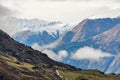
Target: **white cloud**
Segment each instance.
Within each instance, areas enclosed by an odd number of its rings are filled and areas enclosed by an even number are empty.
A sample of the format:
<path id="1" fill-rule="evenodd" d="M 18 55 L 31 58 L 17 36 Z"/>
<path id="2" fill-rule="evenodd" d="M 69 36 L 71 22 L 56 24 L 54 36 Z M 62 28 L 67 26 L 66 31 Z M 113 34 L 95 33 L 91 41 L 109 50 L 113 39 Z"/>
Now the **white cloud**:
<path id="1" fill-rule="evenodd" d="M 59 51 L 58 54 L 55 53 L 51 50 L 43 50 L 45 51 L 41 51 L 49 56 L 47 57 L 51 57 L 50 58 L 57 61 L 61 61 L 68 56 L 68 55 L 67 51 L 63 50 Z"/>
<path id="2" fill-rule="evenodd" d="M 48 57 L 52 59 L 57 61 L 61 61 L 68 56 L 68 54 L 66 50 L 60 50 L 58 53 L 58 54 L 49 49 L 45 49 L 44 47 L 40 46 L 36 43 L 34 44 L 33 44 L 32 48 L 40 51 L 48 55 Z"/>
<path id="3" fill-rule="evenodd" d="M 100 50 L 89 47 L 86 46 L 86 47 L 81 48 L 76 51 L 76 52 L 71 55 L 71 58 L 76 60 L 80 60 L 84 59 L 89 60 L 98 60 L 105 57 L 109 57 L 114 56 L 109 53 L 103 52 Z"/>
<path id="4" fill-rule="evenodd" d="M 48 57 L 52 59 L 57 61 L 58 60 L 57 56 L 58 57 L 56 53 L 55 53 L 51 50 L 46 50 L 42 51 L 42 52 L 48 55 Z"/>
<path id="5" fill-rule="evenodd" d="M 38 51 L 42 51 L 48 49 L 50 46 L 47 45 L 41 46 L 37 43 L 34 43 L 32 46 L 32 48 L 38 50 Z"/>
<path id="6" fill-rule="evenodd" d="M 38 45 L 38 43 L 34 43 L 32 46 L 33 49 L 40 51 L 42 50 L 42 46 Z"/>
<path id="7" fill-rule="evenodd" d="M 115 55 L 111 55 L 110 53 L 102 52 L 101 50 L 97 49 L 96 49 L 89 47 L 86 46 L 86 47 L 81 48 L 76 51 L 75 53 L 71 54 L 71 59 L 78 60 L 86 59 L 87 60 L 99 60 L 105 57 L 110 57 Z M 37 50 L 41 51 L 46 54 L 49 56 L 47 57 L 51 57 L 50 58 L 57 61 L 61 61 L 68 56 L 68 54 L 66 50 L 62 50 L 57 53 L 56 53 L 49 49 L 45 49 L 44 47 L 37 45 L 39 44 L 35 44 L 31 47 Z"/>
<path id="8" fill-rule="evenodd" d="M 58 60 L 62 61 L 62 60 L 68 56 L 68 54 L 66 50 L 61 50 L 59 51 L 57 57 L 58 55 Z"/>

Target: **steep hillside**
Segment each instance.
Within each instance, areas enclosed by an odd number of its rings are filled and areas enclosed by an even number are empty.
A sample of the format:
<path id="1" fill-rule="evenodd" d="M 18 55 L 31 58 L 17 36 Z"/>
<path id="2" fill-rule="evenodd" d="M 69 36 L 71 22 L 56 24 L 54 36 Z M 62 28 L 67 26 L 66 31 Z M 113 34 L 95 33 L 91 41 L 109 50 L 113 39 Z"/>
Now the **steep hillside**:
<path id="1" fill-rule="evenodd" d="M 0 52 L 0 80 L 54 80 L 52 79 L 57 80 L 61 80 L 61 78 L 56 74 L 54 69 L 51 68 L 37 67 L 35 65 L 28 63 L 19 61 L 17 58 L 7 55 L 7 53 Z"/>

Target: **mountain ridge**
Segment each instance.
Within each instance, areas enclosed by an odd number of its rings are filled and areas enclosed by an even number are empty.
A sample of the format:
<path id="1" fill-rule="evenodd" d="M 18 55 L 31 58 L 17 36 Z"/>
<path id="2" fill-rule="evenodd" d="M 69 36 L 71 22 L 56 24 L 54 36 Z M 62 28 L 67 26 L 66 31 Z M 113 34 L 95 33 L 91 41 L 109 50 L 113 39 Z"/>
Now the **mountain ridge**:
<path id="1" fill-rule="evenodd" d="M 23 43 L 30 46 L 34 44 L 35 43 L 39 43 L 39 45 L 46 45 L 51 43 L 58 39 L 62 34 L 72 29 L 76 24 L 68 24 L 60 22 L 52 22 L 44 21 L 37 19 L 29 19 L 31 20 L 27 19 L 28 20 L 24 19 L 10 18 L 10 23 L 14 25 L 19 29 L 18 32 L 15 33 L 11 36 L 17 41 Z M 29 35 L 20 36 L 23 34 L 27 34 Z M 49 42 L 45 41 L 47 39 L 48 39 L 49 37 Z M 47 38 L 43 36 L 47 36 L 48 38 Z M 23 37 L 25 38 L 23 41 Z M 38 38 L 39 37 L 41 38 Z M 31 39 L 33 40 L 30 40 Z"/>

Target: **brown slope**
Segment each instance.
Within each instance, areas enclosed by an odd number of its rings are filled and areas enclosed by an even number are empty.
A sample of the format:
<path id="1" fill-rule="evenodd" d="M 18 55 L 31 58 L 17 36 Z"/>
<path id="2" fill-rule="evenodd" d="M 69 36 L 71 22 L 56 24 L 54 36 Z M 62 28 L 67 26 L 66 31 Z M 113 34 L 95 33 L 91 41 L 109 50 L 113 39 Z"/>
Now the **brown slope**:
<path id="1" fill-rule="evenodd" d="M 0 52 L 0 80 L 54 80 L 52 79 L 57 80 L 61 80 L 61 79 L 52 68 L 46 69 L 48 68 L 43 68 L 39 69 L 39 68 L 34 69 L 35 66 L 31 64 L 23 62 L 18 61 L 16 58 L 8 55 L 6 53 Z"/>

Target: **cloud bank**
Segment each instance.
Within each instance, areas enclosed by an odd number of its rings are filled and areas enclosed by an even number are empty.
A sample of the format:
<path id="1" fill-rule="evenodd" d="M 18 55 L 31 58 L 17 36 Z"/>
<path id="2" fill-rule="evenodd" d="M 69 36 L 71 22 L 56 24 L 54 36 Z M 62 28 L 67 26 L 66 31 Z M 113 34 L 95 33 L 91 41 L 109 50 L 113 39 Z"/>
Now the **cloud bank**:
<path id="1" fill-rule="evenodd" d="M 42 51 L 44 53 L 48 55 L 48 57 L 52 59 L 57 61 L 61 61 L 68 56 L 68 54 L 66 50 L 61 50 L 57 53 L 56 53 L 49 49 L 45 49 L 44 47 L 40 46 L 36 43 L 34 44 L 33 44 L 32 48 L 38 50 L 38 51 Z"/>
<path id="2" fill-rule="evenodd" d="M 70 55 L 69 59 L 80 60 L 96 60 L 97 61 L 101 59 L 106 57 L 110 57 L 115 56 L 109 53 L 104 52 L 98 49 L 96 49 L 89 47 L 85 46 L 85 47 L 79 49 L 74 52 L 76 53 L 69 54 Z M 57 53 L 55 53 L 51 50 L 49 49 L 45 49 L 44 47 L 37 45 L 39 44 L 35 44 L 31 47 L 34 49 L 41 51 L 46 54 L 49 55 L 47 56 L 54 60 L 58 61 L 62 61 L 64 58 L 68 57 L 68 56 L 68 52 L 66 50 L 62 50 Z"/>
<path id="3" fill-rule="evenodd" d="M 120 0 L 2 0 L 2 4 L 8 7 L 13 10 L 16 10 L 21 13 L 19 14 L 15 17 L 26 18 L 39 18 L 45 20 L 54 20 L 66 22 L 70 23 L 73 22 L 79 22 L 84 19 L 89 18 L 94 18 L 111 17 L 116 17 L 120 15 L 120 9 L 119 4 L 120 6 Z"/>
<path id="4" fill-rule="evenodd" d="M 109 53 L 101 52 L 103 51 L 99 50 L 89 47 L 86 46 L 86 47 L 81 48 L 76 51 L 76 52 L 71 55 L 71 58 L 75 60 L 80 60 L 84 59 L 89 60 L 100 60 L 100 59 L 105 57 L 109 57 L 114 56 Z"/>
<path id="5" fill-rule="evenodd" d="M 49 56 L 47 57 L 51 57 L 50 58 L 57 61 L 61 61 L 68 56 L 68 55 L 67 51 L 63 50 L 59 51 L 58 54 L 55 53 L 51 50 L 43 50 L 45 51 L 41 51 Z"/>

